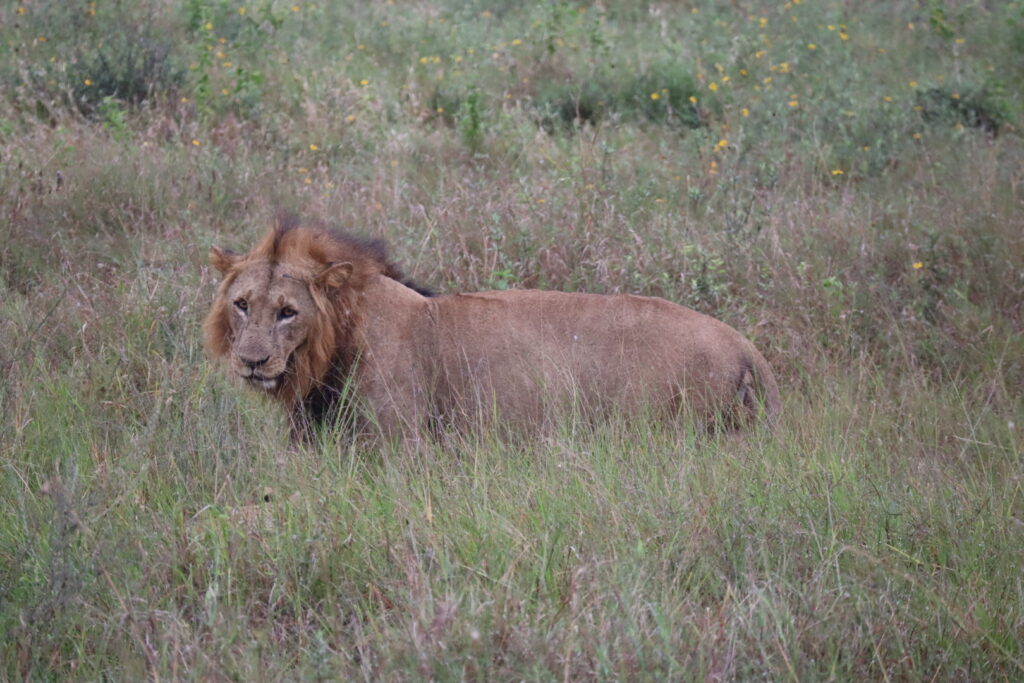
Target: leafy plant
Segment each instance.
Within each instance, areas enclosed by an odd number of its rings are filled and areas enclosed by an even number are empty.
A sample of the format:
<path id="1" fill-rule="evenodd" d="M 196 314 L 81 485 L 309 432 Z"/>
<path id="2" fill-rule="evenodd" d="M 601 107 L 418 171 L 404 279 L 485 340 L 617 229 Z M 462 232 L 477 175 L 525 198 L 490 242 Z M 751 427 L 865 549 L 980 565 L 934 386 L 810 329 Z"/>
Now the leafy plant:
<path id="1" fill-rule="evenodd" d="M 483 107 L 479 90 L 471 87 L 458 111 L 460 132 L 463 140 L 470 153 L 474 154 L 478 152 L 482 145 L 484 136 Z"/>
<path id="2" fill-rule="evenodd" d="M 102 99 L 97 108 L 97 113 L 103 123 L 103 126 L 109 130 L 115 138 L 122 141 L 126 139 L 129 132 L 126 121 L 126 110 L 117 99 L 108 95 Z"/>

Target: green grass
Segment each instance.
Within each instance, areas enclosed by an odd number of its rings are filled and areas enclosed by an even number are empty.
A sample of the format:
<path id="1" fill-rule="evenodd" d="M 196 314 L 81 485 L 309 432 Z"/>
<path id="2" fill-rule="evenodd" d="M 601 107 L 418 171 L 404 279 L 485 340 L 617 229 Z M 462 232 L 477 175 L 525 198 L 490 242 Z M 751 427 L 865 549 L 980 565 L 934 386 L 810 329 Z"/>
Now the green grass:
<path id="1" fill-rule="evenodd" d="M 64 3 L 53 0 L 0 7 L 0 393 L 0 678 L 15 680 L 455 680 L 750 680 L 1016 680 L 1024 676 L 1024 450 L 1020 434 L 1024 419 L 1024 214 L 1021 196 L 1023 3 L 764 3 L 306 3 L 221 1 Z M 444 441 L 419 457 L 332 440 L 300 451 L 289 447 L 284 415 L 233 384 L 202 353 L 199 327 L 216 282 L 204 259 L 210 244 L 247 248 L 281 210 L 387 238 L 407 274 L 441 291 L 534 287 L 661 295 L 721 318 L 754 339 L 779 373 L 786 409 L 777 433 L 715 439 L 660 423 L 565 426 L 532 442 L 509 444 L 493 433 Z"/>

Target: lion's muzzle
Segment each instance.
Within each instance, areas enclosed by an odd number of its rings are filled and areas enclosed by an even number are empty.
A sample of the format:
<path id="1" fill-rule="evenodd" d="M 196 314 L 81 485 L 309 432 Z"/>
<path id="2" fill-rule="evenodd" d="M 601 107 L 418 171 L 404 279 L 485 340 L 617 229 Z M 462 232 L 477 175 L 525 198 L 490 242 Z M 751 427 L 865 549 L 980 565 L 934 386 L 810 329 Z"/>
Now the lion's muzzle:
<path id="1" fill-rule="evenodd" d="M 239 376 L 255 388 L 260 388 L 267 391 L 271 391 L 277 388 L 284 374 L 285 367 L 277 367 L 284 364 L 272 360 L 270 356 L 258 359 L 248 358 L 242 354 L 236 354 L 234 360 Z"/>

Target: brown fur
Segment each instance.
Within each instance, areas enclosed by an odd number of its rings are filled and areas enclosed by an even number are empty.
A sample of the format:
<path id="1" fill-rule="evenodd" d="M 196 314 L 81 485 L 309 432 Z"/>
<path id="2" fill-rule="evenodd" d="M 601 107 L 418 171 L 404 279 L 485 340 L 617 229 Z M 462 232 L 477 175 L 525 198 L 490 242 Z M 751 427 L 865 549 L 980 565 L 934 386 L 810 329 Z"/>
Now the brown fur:
<path id="1" fill-rule="evenodd" d="M 684 413 L 708 423 L 744 427 L 760 415 L 774 424 L 781 406 L 775 378 L 761 354 L 734 329 L 714 319 L 661 299 L 623 295 L 574 294 L 527 290 L 428 297 L 403 282 L 401 272 L 387 260 L 380 242 L 366 242 L 320 228 L 299 227 L 288 221 L 269 231 L 250 253 L 241 256 L 214 247 L 210 261 L 225 275 L 203 329 L 210 355 L 227 359 L 239 374 L 290 408 L 296 436 L 308 435 L 311 425 L 339 416 L 358 415 L 358 429 L 417 440 L 427 426 L 474 427 L 486 422 L 531 429 L 568 409 L 594 413 L 636 413 L 647 409 Z"/>

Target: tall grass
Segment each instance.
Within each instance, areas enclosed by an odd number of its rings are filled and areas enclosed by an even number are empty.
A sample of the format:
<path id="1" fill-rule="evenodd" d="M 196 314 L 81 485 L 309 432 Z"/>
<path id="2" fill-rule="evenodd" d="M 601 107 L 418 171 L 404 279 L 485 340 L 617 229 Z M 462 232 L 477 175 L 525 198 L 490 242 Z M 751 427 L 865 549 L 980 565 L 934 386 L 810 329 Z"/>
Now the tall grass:
<path id="1" fill-rule="evenodd" d="M 184 3 L 23 3 L 0 8 L 0 337 L 0 633 L 0 676 L 14 680 L 81 679 L 532 679 L 1014 680 L 1024 676 L 1024 466 L 1020 428 L 1024 421 L 1024 226 L 1021 202 L 1021 3 L 735 3 L 731 4 L 301 3 L 194 0 Z M 527 287 L 659 295 L 721 317 L 755 340 L 781 376 L 786 412 L 777 433 L 713 439 L 669 423 L 566 425 L 529 443 L 509 443 L 490 433 L 439 443 L 420 459 L 336 439 L 298 451 L 288 444 L 284 416 L 231 383 L 203 357 L 198 327 L 215 285 L 204 258 L 211 243 L 245 249 L 282 209 L 387 238 L 406 273 L 442 291 Z"/>

